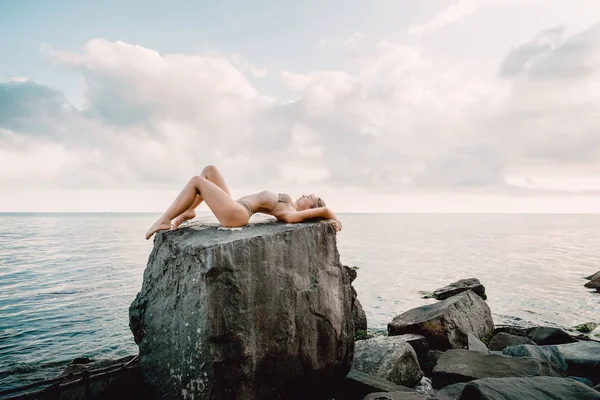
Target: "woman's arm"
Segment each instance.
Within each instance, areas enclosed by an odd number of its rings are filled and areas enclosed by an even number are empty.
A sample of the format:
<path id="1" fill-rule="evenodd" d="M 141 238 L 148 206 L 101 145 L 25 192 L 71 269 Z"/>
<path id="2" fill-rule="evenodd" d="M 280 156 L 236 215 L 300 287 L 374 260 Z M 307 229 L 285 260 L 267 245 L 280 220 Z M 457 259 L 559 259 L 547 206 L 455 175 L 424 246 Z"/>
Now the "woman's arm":
<path id="1" fill-rule="evenodd" d="M 281 217 L 282 220 L 289 223 L 296 223 L 311 219 L 317 218 L 321 218 L 332 219 L 336 221 L 337 225 L 336 230 L 341 230 L 341 223 L 336 216 L 329 208 L 325 207 L 319 207 L 300 211 L 292 211 L 288 212 Z"/>

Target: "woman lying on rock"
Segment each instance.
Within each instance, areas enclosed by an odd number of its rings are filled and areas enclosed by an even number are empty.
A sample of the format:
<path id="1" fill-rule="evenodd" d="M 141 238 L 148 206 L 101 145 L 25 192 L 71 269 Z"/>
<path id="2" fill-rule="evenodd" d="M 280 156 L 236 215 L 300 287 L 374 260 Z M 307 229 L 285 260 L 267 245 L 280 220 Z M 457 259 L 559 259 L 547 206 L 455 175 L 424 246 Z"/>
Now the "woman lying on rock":
<path id="1" fill-rule="evenodd" d="M 230 192 L 222 175 L 216 167 L 211 164 L 204 168 L 199 176 L 193 176 L 168 209 L 150 228 L 145 235 L 147 240 L 158 231 L 176 229 L 185 221 L 193 218 L 197 215 L 194 210 L 204 200 L 208 206 L 222 225 L 226 227 L 241 227 L 247 225 L 250 218 L 254 213 L 262 213 L 274 216 L 279 220 L 291 223 L 296 223 L 315 218 L 322 218 L 331 219 L 337 231 L 341 230 L 342 224 L 336 216 L 325 204 L 323 200 L 313 194 L 302 196 L 294 202 L 288 194 L 265 191 L 241 197 L 236 201 L 231 198 Z"/>

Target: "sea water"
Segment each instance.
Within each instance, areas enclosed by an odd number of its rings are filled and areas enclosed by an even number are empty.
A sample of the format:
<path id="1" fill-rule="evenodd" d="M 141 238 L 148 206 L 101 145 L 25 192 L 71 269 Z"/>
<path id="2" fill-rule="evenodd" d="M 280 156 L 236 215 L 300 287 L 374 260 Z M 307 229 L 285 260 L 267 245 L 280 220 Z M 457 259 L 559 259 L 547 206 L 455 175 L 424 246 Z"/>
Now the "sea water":
<path id="1" fill-rule="evenodd" d="M 495 324 L 540 325 L 567 327 L 589 321 L 600 322 L 600 294 L 585 289 L 583 277 L 600 270 L 600 215 L 416 214 L 339 214 L 344 229 L 338 234 L 338 246 L 342 263 L 358 267 L 358 276 L 354 283 L 371 329 L 384 330 L 393 317 L 412 308 L 435 301 L 421 298 L 420 291 L 430 291 L 462 278 L 476 277 L 485 285 Z M 128 326 L 128 308 L 141 287 L 144 269 L 153 243 L 144 239 L 145 232 L 158 215 L 154 214 L 0 214 L 0 390 L 55 376 L 75 357 L 116 358 L 138 353 Z M 200 216 L 199 221 L 213 221 L 210 216 Z"/>

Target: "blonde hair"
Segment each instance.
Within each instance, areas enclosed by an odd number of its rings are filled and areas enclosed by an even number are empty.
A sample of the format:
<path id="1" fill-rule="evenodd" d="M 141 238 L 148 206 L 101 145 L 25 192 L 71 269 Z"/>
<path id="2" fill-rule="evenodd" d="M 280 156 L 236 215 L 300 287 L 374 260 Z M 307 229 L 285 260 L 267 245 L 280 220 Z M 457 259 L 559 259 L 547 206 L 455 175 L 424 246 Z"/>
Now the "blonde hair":
<path id="1" fill-rule="evenodd" d="M 326 204 L 319 196 L 311 208 L 326 207 Z"/>

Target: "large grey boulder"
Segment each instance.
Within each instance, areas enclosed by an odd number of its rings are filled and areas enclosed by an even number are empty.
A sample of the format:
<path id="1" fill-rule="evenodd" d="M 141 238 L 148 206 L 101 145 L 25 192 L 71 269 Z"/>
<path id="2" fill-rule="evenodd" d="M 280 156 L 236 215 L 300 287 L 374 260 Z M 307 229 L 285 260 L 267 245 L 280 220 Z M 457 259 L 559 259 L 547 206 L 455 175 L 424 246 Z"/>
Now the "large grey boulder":
<path id="1" fill-rule="evenodd" d="M 438 389 L 454 383 L 467 382 L 477 379 L 492 377 L 496 378 L 517 377 L 546 376 L 567 377 L 560 369 L 546 362 L 530 358 L 515 358 L 507 356 L 457 349 L 446 351 L 439 359 L 433 371 L 432 379 L 434 388 Z"/>
<path id="2" fill-rule="evenodd" d="M 553 364 L 566 372 L 568 368 L 564 355 L 560 352 L 556 346 L 544 346 L 530 345 L 524 344 L 526 345 L 518 345 L 505 348 L 502 352 L 502 354 L 514 357 L 524 357 L 533 358 Z"/>
<path id="3" fill-rule="evenodd" d="M 241 229 L 226 229 L 216 226 L 191 227 L 157 234 L 144 276 L 142 289 L 130 307 L 130 327 L 139 346 L 139 366 L 146 383 L 155 390 L 157 397 L 169 398 L 219 399 L 330 398 L 350 370 L 354 349 L 354 328 L 351 310 L 352 296 L 350 279 L 339 260 L 334 227 L 327 223 L 318 221 L 298 224 L 269 223 L 248 226 Z"/>
<path id="4" fill-rule="evenodd" d="M 490 336 L 494 329 L 490 308 L 480 297 L 471 291 L 467 291 L 451 297 L 440 302 L 415 308 L 393 318 L 393 321 L 388 324 L 389 335 L 399 335 L 409 333 L 419 334 L 426 337 L 431 347 L 435 349 L 444 350 L 451 348 L 466 348 L 468 344 L 468 333 L 470 332 L 479 339 L 484 341 Z"/>
<path id="5" fill-rule="evenodd" d="M 464 388 L 459 399 L 462 400 L 495 400 L 499 399 L 506 400 L 564 400 L 568 399 L 579 400 L 596 400 L 600 399 L 600 393 L 581 383 L 571 379 L 544 376 L 542 377 L 516 378 L 485 378 L 468 383 Z"/>
<path id="6" fill-rule="evenodd" d="M 442 288 L 437 289 L 433 293 L 433 297 L 438 300 L 444 300 L 450 297 L 455 295 L 466 291 L 471 290 L 485 300 L 487 299 L 485 292 L 485 287 L 481 284 L 479 280 L 475 278 L 469 278 L 467 279 L 462 279 L 456 282 L 450 284 Z"/>
<path id="7" fill-rule="evenodd" d="M 583 341 L 575 343 L 563 344 L 555 346 L 546 346 L 549 347 L 555 347 L 563 355 L 568 366 L 567 371 L 569 375 L 584 377 L 590 379 L 594 385 L 600 383 L 600 343 L 595 341 Z"/>
<path id="8" fill-rule="evenodd" d="M 567 343 L 573 343 L 578 341 L 562 329 L 553 327 L 538 327 L 529 332 L 528 337 L 530 339 L 538 345 L 555 345 Z"/>
<path id="9" fill-rule="evenodd" d="M 524 344 L 535 345 L 535 342 L 528 338 L 507 333 L 499 332 L 491 340 L 488 345 L 489 350 L 494 351 L 502 351 L 507 347 L 519 345 Z"/>
<path id="10" fill-rule="evenodd" d="M 352 364 L 352 368 L 362 372 L 382 378 L 401 386 L 413 387 L 419 383 L 423 375 L 419 365 L 416 352 L 403 336 L 390 337 L 380 336 L 371 339 L 363 340 L 356 342 L 355 347 L 354 359 Z"/>

